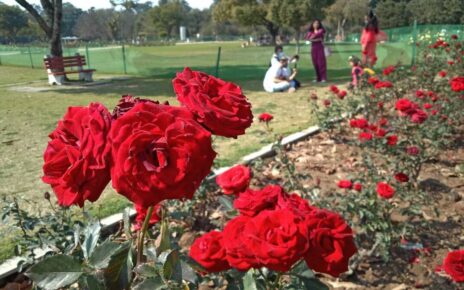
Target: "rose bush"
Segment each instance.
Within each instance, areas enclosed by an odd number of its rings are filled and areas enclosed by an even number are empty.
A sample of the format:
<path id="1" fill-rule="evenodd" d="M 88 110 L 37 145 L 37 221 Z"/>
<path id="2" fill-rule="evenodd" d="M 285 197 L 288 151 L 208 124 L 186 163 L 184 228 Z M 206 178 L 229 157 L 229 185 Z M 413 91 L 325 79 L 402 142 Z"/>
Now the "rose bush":
<path id="1" fill-rule="evenodd" d="M 229 169 L 217 177 L 216 180 L 217 184 L 221 187 L 225 194 L 239 194 L 247 189 L 250 182 L 251 176 L 251 170 L 246 166 L 242 165 L 238 165 Z"/>

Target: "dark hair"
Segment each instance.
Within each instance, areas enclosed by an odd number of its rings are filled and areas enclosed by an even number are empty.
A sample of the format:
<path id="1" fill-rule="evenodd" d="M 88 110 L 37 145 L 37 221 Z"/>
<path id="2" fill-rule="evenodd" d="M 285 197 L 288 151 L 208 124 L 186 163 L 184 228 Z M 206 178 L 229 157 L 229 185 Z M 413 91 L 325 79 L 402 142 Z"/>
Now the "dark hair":
<path id="1" fill-rule="evenodd" d="M 279 51 L 277 50 L 282 50 L 283 52 L 283 46 L 281 45 L 276 45 L 275 48 L 274 52 L 276 53 Z"/>
<path id="2" fill-rule="evenodd" d="M 374 14 L 373 10 L 370 10 L 367 16 L 368 18 L 368 20 L 365 27 L 366 30 L 374 30 L 376 34 L 377 33 L 379 32 L 379 24 L 377 16 Z"/>
<path id="3" fill-rule="evenodd" d="M 319 29 L 321 29 L 325 30 L 320 19 L 316 19 L 312 21 L 310 26 L 309 29 L 310 32 L 314 32 L 314 24 L 316 21 L 319 22 Z"/>

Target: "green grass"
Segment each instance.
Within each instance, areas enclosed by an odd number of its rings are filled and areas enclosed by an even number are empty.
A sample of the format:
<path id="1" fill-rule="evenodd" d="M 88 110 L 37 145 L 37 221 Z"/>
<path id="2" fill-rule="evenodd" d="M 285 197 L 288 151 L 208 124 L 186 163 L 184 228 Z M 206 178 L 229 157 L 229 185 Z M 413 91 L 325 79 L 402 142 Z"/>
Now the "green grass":
<path id="1" fill-rule="evenodd" d="M 218 154 L 216 166 L 223 166 L 233 164 L 243 156 L 260 148 L 273 140 L 265 131 L 264 125 L 259 123 L 256 118 L 262 112 L 268 112 L 274 115 L 272 126 L 274 133 L 285 135 L 306 128 L 315 122 L 310 114 L 308 99 L 311 91 L 326 90 L 325 86 L 309 85 L 314 76 L 311 65 L 308 47 L 302 47 L 299 78 L 305 86 L 295 94 L 270 94 L 262 91 L 262 79 L 267 68 L 272 51 L 271 47 L 253 47 L 244 49 L 240 48 L 238 43 L 214 43 L 158 47 L 127 47 L 127 57 L 129 73 L 138 75 L 126 80 L 114 80 L 106 85 L 75 88 L 71 86 L 52 87 L 47 84 L 45 71 L 41 68 L 34 69 L 17 66 L 0 66 L 0 186 L 0 196 L 20 196 L 33 201 L 28 209 L 32 211 L 46 210 L 47 206 L 42 197 L 44 192 L 51 189 L 41 182 L 42 155 L 47 143 L 48 135 L 55 127 L 57 122 L 64 114 L 68 106 L 86 105 L 91 102 L 101 102 L 111 110 L 117 102 L 121 95 L 126 94 L 177 104 L 170 80 L 176 72 L 187 66 L 213 73 L 218 44 L 222 47 L 222 53 L 220 75 L 223 79 L 234 81 L 242 86 L 253 107 L 255 123 L 247 130 L 247 134 L 236 139 L 216 138 L 213 143 Z M 334 53 L 328 60 L 328 75 L 331 80 L 346 81 L 350 76 L 350 69 L 347 63 L 348 56 L 359 51 L 359 44 L 339 45 L 332 46 Z M 91 52 L 91 65 L 97 69 L 96 78 L 110 77 L 103 72 L 122 73 L 122 64 L 118 58 L 120 54 L 120 47 L 115 49 L 95 50 Z M 119 211 L 129 204 L 126 199 L 116 194 L 109 185 L 100 200 L 96 204 L 85 206 L 96 216 L 103 217 Z M 408 60 L 407 51 L 400 45 L 379 45 L 379 63 L 383 66 L 394 63 L 400 58 L 404 62 Z M 13 253 L 12 235 L 7 230 L 0 228 L 0 233 L 5 239 L 0 241 L 0 261 Z M 29 54 L 4 55 L 5 47 L 0 50 L 0 56 L 3 64 L 8 63 L 27 66 Z M 42 51 L 38 51 L 32 60 L 40 67 Z M 294 47 L 286 47 L 287 54 L 292 54 Z"/>

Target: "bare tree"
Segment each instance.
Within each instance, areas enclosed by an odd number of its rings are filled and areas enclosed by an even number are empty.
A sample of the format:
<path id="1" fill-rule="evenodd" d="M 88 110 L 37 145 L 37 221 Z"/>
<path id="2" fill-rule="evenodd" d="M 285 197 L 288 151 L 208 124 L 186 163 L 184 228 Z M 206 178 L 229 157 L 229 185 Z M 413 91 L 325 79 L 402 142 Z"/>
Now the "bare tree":
<path id="1" fill-rule="evenodd" d="M 32 15 L 39 25 L 41 29 L 45 32 L 50 44 L 50 52 L 52 56 L 62 56 L 61 32 L 62 12 L 62 0 L 40 0 L 45 15 L 41 15 L 38 10 L 26 0 L 15 0 L 16 2 Z"/>

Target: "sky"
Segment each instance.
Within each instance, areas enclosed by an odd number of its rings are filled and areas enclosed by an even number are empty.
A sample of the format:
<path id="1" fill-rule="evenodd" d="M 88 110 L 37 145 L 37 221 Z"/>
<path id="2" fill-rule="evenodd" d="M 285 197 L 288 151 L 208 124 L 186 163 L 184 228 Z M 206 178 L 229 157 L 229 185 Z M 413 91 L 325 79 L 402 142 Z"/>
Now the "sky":
<path id="1" fill-rule="evenodd" d="M 75 6 L 84 10 L 86 10 L 92 7 L 99 8 L 110 8 L 111 6 L 109 0 L 65 0 L 62 2 L 70 2 Z M 208 8 L 212 4 L 213 0 L 186 0 L 192 8 L 197 8 L 201 9 Z M 9 5 L 16 4 L 15 0 L 0 0 L 2 2 Z M 40 4 L 40 0 L 29 0 L 28 3 Z M 157 0 L 152 0 L 153 4 L 157 2 Z M 146 2 L 143 0 L 139 2 Z"/>

